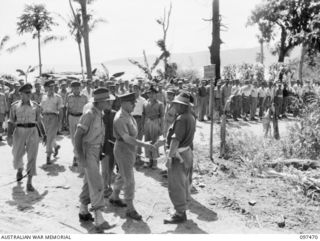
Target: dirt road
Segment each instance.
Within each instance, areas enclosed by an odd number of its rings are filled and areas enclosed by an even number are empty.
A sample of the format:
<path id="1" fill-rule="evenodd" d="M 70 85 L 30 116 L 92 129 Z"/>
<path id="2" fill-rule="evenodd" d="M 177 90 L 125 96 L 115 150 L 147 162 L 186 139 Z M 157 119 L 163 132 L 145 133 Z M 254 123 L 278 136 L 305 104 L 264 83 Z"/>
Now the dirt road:
<path id="1" fill-rule="evenodd" d="M 192 200 L 188 214 L 188 221 L 181 225 L 163 225 L 163 219 L 173 210 L 166 187 L 167 181 L 160 174 L 160 169 L 164 169 L 164 155 L 160 160 L 159 170 L 140 169 L 135 172 L 136 186 L 136 195 L 135 202 L 137 210 L 143 215 L 143 222 L 127 220 L 123 209 L 115 208 L 110 205 L 107 200 L 104 216 L 111 223 L 115 223 L 116 227 L 105 232 L 108 233 L 227 233 L 284 233 L 293 231 L 267 227 L 261 224 L 254 214 L 252 207 L 242 206 L 240 210 L 230 209 L 235 205 L 226 197 L 234 191 L 227 182 L 224 192 L 215 188 L 215 183 L 220 180 L 222 184 L 226 180 L 213 170 L 205 150 L 208 150 L 209 128 L 209 123 L 198 123 L 195 145 L 198 150 L 196 160 L 204 166 L 195 169 L 194 182 L 199 193 L 192 195 Z M 72 147 L 70 139 L 66 136 L 60 136 L 58 142 L 62 147 L 56 162 L 50 166 L 45 165 L 45 150 L 43 146 L 40 147 L 37 162 L 38 174 L 34 179 L 34 185 L 37 191 L 33 193 L 26 193 L 26 180 L 24 179 L 21 185 L 15 182 L 15 170 L 13 170 L 11 148 L 4 143 L 0 143 L 0 217 L 0 233 L 90 233 L 94 233 L 93 223 L 80 224 L 78 220 L 78 210 L 79 206 L 78 197 L 82 184 L 82 179 L 68 167 L 72 164 Z M 234 128 L 243 127 L 258 133 L 263 130 L 261 125 L 249 123 L 229 123 Z M 287 124 L 280 122 L 280 131 Z M 202 146 L 207 148 L 201 150 Z M 214 140 L 218 140 L 217 135 Z"/>

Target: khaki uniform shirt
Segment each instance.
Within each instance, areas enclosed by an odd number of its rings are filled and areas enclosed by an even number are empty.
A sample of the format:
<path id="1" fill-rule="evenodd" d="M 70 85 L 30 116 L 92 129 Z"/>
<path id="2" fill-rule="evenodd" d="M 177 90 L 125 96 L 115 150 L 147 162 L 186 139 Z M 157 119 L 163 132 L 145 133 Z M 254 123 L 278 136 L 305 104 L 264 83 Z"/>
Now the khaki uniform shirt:
<path id="1" fill-rule="evenodd" d="M 4 114 L 6 113 L 8 108 L 5 94 L 4 93 L 0 93 L 0 114 Z"/>
<path id="2" fill-rule="evenodd" d="M 113 127 L 113 135 L 116 139 L 117 140 L 123 141 L 121 137 L 126 134 L 135 138 L 137 137 L 138 133 L 137 123 L 136 122 L 132 115 L 127 112 L 121 108 L 116 114 L 114 118 Z M 134 151 L 135 153 L 135 146 L 127 143 L 122 142 L 128 147 L 127 151 Z"/>
<path id="3" fill-rule="evenodd" d="M 40 110 L 39 106 L 36 102 L 32 101 L 29 102 L 29 104 L 22 104 L 22 101 L 17 101 L 12 105 L 10 113 L 10 122 L 18 124 L 23 124 L 32 123 L 36 124 L 40 115 Z"/>
<path id="4" fill-rule="evenodd" d="M 73 94 L 70 94 L 67 100 L 66 105 L 68 109 L 68 112 L 71 113 L 76 114 L 83 113 L 83 109 L 86 104 L 88 103 L 88 99 L 86 95 L 82 94 L 81 94 L 77 96 L 72 93 Z"/>
<path id="5" fill-rule="evenodd" d="M 32 95 L 31 100 L 35 101 L 36 103 L 40 104 L 43 96 L 45 94 L 43 92 L 39 92 L 38 94 L 38 92 L 34 92 Z"/>
<path id="6" fill-rule="evenodd" d="M 93 106 L 85 112 L 80 118 L 79 122 L 77 126 L 78 128 L 82 128 L 85 132 L 85 136 L 83 138 L 83 144 L 86 145 L 86 144 L 91 145 L 98 145 L 102 146 L 104 142 L 105 127 L 103 121 L 102 116 L 102 112 L 95 107 Z"/>
<path id="7" fill-rule="evenodd" d="M 44 95 L 40 104 L 41 107 L 43 111 L 43 113 L 54 113 L 59 114 L 60 109 L 64 106 L 63 105 L 62 99 L 60 95 L 54 93 L 53 96 L 49 97 L 48 95 Z"/>
<path id="8" fill-rule="evenodd" d="M 8 103 L 8 108 L 10 109 L 12 104 L 17 101 L 21 99 L 20 94 L 18 92 L 16 93 L 13 91 L 9 93 L 8 97 L 8 101 L 7 105 Z"/>

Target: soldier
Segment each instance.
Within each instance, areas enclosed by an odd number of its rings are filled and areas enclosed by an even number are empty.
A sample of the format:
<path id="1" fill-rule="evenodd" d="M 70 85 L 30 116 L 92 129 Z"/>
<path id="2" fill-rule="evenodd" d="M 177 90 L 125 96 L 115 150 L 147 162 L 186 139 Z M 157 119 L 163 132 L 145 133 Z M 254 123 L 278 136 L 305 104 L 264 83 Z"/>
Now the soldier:
<path id="1" fill-rule="evenodd" d="M 5 121 L 6 115 L 8 111 L 8 107 L 5 94 L 1 92 L 0 93 L 0 141 L 4 141 L 2 139 L 4 131 L 3 125 Z"/>
<path id="2" fill-rule="evenodd" d="M 53 80 L 48 80 L 44 85 L 48 90 L 47 94 L 43 96 L 40 106 L 42 111 L 43 119 L 44 124 L 47 137 L 46 149 L 47 157 L 47 163 L 48 165 L 52 164 L 51 159 L 51 155 L 53 152 L 53 156 L 56 157 L 60 148 L 60 146 L 56 144 L 57 131 L 61 128 L 62 124 L 62 118 L 63 114 L 62 109 L 63 105 L 61 96 L 60 96 L 54 92 L 55 84 Z"/>
<path id="3" fill-rule="evenodd" d="M 156 99 L 156 94 L 157 96 L 158 90 L 152 85 L 147 92 L 149 98 L 143 107 L 142 120 L 144 124 L 144 129 L 145 141 L 151 141 L 152 144 L 156 143 L 161 135 L 163 135 L 164 115 L 164 107 L 162 103 Z M 157 169 L 157 158 L 159 158 L 159 152 L 160 151 L 156 150 L 152 152 L 146 150 L 145 152 L 146 158 L 149 158 L 149 163 L 145 166 L 153 169 Z"/>
<path id="4" fill-rule="evenodd" d="M 251 85 L 250 85 L 248 80 L 246 80 L 245 83 L 245 85 L 241 87 L 242 101 L 242 108 L 243 120 L 247 121 L 247 116 L 250 111 L 250 101 L 251 89 Z"/>
<path id="5" fill-rule="evenodd" d="M 138 83 L 134 83 L 134 91 L 136 99 L 135 107 L 132 113 L 132 115 L 134 118 L 137 124 L 138 128 L 138 134 L 137 138 L 138 140 L 142 140 L 143 136 L 143 126 L 144 124 L 142 118 L 143 111 L 143 107 L 146 103 L 147 102 L 146 99 L 141 96 L 140 87 Z M 136 163 L 134 164 L 139 165 L 143 164 L 142 160 L 141 159 L 142 150 L 141 147 L 138 147 L 137 152 Z"/>
<path id="6" fill-rule="evenodd" d="M 13 146 L 12 151 L 14 160 L 13 161 L 14 167 L 17 171 L 16 178 L 18 182 L 22 180 L 23 176 L 23 163 L 22 159 L 24 154 L 27 153 L 27 157 L 28 161 L 27 166 L 27 172 L 28 176 L 27 185 L 27 191 L 31 192 L 35 190 L 32 184 L 32 178 L 36 173 L 36 161 L 38 150 L 39 140 L 39 131 L 45 142 L 45 136 L 44 129 L 41 122 L 40 115 L 40 108 L 38 104 L 30 100 L 31 94 L 32 84 L 25 84 L 18 89 L 21 94 L 21 100 L 17 101 L 12 105 L 10 113 L 10 117 L 8 125 L 8 134 L 7 141 L 10 146 Z"/>
<path id="7" fill-rule="evenodd" d="M 106 106 L 105 107 L 104 111 L 103 120 L 105 127 L 105 131 L 104 142 L 102 150 L 103 155 L 101 158 L 101 162 L 102 174 L 104 186 L 104 197 L 107 198 L 112 194 L 111 181 L 112 183 L 112 175 L 115 165 L 114 155 L 113 152 L 115 139 L 113 135 L 113 123 L 116 112 L 115 110 L 112 110 L 112 104 L 115 99 L 115 97 L 111 94 L 109 94 L 110 97 Z"/>
<path id="8" fill-rule="evenodd" d="M 91 100 L 92 96 L 92 92 L 93 92 L 91 85 L 91 80 L 89 79 L 87 79 L 83 81 L 84 85 L 84 87 L 82 91 L 81 90 L 81 94 L 83 94 L 88 97 L 86 98 L 89 100 Z"/>
<path id="9" fill-rule="evenodd" d="M 11 108 L 11 105 L 18 100 L 20 100 L 20 96 L 19 91 L 20 86 L 19 82 L 14 82 L 14 85 L 13 83 L 14 90 L 9 93 L 8 98 L 7 105 L 8 103 L 8 110 L 12 109 Z"/>
<path id="10" fill-rule="evenodd" d="M 258 101 L 258 94 L 259 94 L 257 86 L 258 82 L 254 80 L 253 85 L 251 88 L 250 101 L 250 120 L 253 121 L 258 120 L 255 118 L 256 112 Z"/>
<path id="11" fill-rule="evenodd" d="M 38 104 L 40 104 L 42 99 L 43 93 L 41 90 L 41 88 L 40 81 L 38 80 L 36 80 L 34 84 L 35 90 L 35 91 L 32 95 L 31 99 L 37 103 Z"/>
<path id="12" fill-rule="evenodd" d="M 199 121 L 204 121 L 204 117 L 206 113 L 207 104 L 208 94 L 206 88 L 206 80 L 203 79 L 201 82 L 201 86 L 198 89 L 199 107 L 198 115 Z"/>
<path id="13" fill-rule="evenodd" d="M 167 105 L 165 109 L 164 122 L 164 137 L 166 137 L 170 126 L 172 125 L 176 117 L 176 112 L 174 107 L 173 109 L 173 105 L 172 101 L 174 100 L 175 94 L 175 89 L 171 87 L 170 89 L 169 87 L 166 93 L 167 93 Z"/>
<path id="14" fill-rule="evenodd" d="M 167 164 L 168 170 L 168 189 L 170 198 L 176 211 L 172 217 L 164 220 L 164 224 L 171 223 L 184 223 L 187 219 L 186 212 L 188 203 L 190 200 L 190 193 L 192 178 L 193 156 L 192 150 L 193 148 L 193 141 L 195 132 L 196 122 L 194 115 L 191 112 L 191 102 L 192 98 L 190 94 L 186 92 L 181 92 L 173 101 L 174 108 L 175 108 L 178 115 L 169 131 L 167 138 L 167 142 L 169 146 L 169 154 L 168 152 L 169 159 Z"/>
<path id="15" fill-rule="evenodd" d="M 133 204 L 135 184 L 133 168 L 136 158 L 136 146 L 140 146 L 149 149 L 155 150 L 155 147 L 149 143 L 143 142 L 137 139 L 138 131 L 137 125 L 135 120 L 131 114 L 135 105 L 135 93 L 130 93 L 119 97 L 121 101 L 121 109 L 117 113 L 114 120 L 114 125 L 113 132 L 116 139 L 114 150 L 115 159 L 119 167 L 119 172 L 117 175 L 114 185 L 114 190 L 109 200 L 111 204 L 120 207 L 127 207 L 126 216 L 136 220 L 141 220 L 142 216 L 138 214 Z M 123 186 L 124 190 L 124 196 L 126 203 L 123 203 L 120 199 L 119 194 Z"/>
<path id="16" fill-rule="evenodd" d="M 105 220 L 102 214 L 102 210 L 104 207 L 103 182 L 102 177 L 99 172 L 99 162 L 102 145 L 104 141 L 105 128 L 103 122 L 102 113 L 108 103 L 109 95 L 108 89 L 104 88 L 99 88 L 93 91 L 93 104 L 81 117 L 77 126 L 75 137 L 75 143 L 76 151 L 79 157 L 79 165 L 84 168 L 84 180 L 82 190 L 80 194 L 80 208 L 79 217 L 80 221 L 93 221 L 93 216 L 89 213 L 88 206 L 91 202 L 91 208 L 94 212 L 95 229 L 100 232 L 101 230 L 112 228 Z"/>
<path id="17" fill-rule="evenodd" d="M 67 109 L 66 105 L 69 93 L 68 94 L 67 87 L 67 83 L 65 79 L 62 79 L 61 83 L 60 84 L 60 88 L 61 88 L 58 94 L 61 96 L 63 103 L 63 111 L 62 124 L 60 132 L 61 131 L 67 131 L 68 129 L 68 122 L 67 113 Z"/>
<path id="18" fill-rule="evenodd" d="M 69 125 L 70 135 L 74 149 L 73 151 L 74 153 L 73 163 L 72 166 L 74 167 L 78 166 L 78 155 L 76 152 L 74 137 L 76 131 L 77 125 L 81 116 L 82 115 L 84 106 L 88 103 L 88 99 L 86 95 L 80 93 L 81 84 L 77 81 L 73 81 L 71 84 L 72 92 L 69 96 L 66 103 L 67 113 Z"/>

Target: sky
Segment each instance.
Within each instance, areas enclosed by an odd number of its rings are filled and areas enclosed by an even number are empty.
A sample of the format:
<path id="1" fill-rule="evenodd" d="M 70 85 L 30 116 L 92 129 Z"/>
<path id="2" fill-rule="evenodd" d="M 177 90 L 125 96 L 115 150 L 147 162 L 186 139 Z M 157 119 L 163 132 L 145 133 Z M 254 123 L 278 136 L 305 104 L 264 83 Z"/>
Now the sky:
<path id="1" fill-rule="evenodd" d="M 113 59 L 142 56 L 143 49 L 149 54 L 159 54 L 160 50 L 154 43 L 163 36 L 161 26 L 156 23 L 156 19 L 163 16 L 164 8 L 168 9 L 170 5 L 170 0 L 95 0 L 89 7 L 97 17 L 106 19 L 107 23 L 99 25 L 90 35 L 91 60 L 94 64 Z M 52 42 L 42 47 L 43 62 L 45 66 L 66 65 L 72 65 L 79 64 L 79 55 L 76 43 L 69 34 L 67 26 L 57 14 L 67 17 L 71 14 L 68 0 L 1 0 L 0 17 L 0 39 L 5 35 L 11 36 L 10 46 L 23 41 L 27 41 L 27 47 L 22 48 L 11 54 L 4 53 L 0 54 L 0 72 L 5 72 L 5 68 L 10 65 L 20 66 L 25 69 L 30 65 L 38 65 L 37 41 L 32 39 L 30 34 L 19 36 L 16 31 L 17 18 L 22 14 L 25 4 L 44 3 L 55 19 L 60 25 L 51 33 L 46 33 L 42 35 L 53 34 L 68 37 L 64 42 Z M 200 51 L 207 51 L 211 41 L 211 23 L 203 20 L 212 17 L 212 0 L 172 0 L 172 12 L 168 34 L 167 45 L 171 53 L 186 53 Z M 256 27 L 246 27 L 246 23 L 251 11 L 261 0 L 220 0 L 220 12 L 223 18 L 223 23 L 228 26 L 228 30 L 221 33 L 223 42 L 222 49 L 248 48 L 259 46 L 256 37 L 257 31 Z M 78 7 L 78 3 L 73 3 L 74 7 Z"/>

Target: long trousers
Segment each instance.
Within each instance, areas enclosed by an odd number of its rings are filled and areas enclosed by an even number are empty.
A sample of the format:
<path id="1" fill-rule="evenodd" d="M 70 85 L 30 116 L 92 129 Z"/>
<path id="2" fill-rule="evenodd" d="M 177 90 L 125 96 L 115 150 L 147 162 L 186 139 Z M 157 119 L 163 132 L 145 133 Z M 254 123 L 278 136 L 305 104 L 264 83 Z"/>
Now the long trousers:
<path id="1" fill-rule="evenodd" d="M 87 145 L 83 147 L 85 158 L 84 172 L 85 176 L 84 177 L 82 190 L 80 194 L 80 202 L 85 205 L 91 204 L 93 210 L 98 210 L 104 208 L 103 181 L 99 171 L 99 164 L 100 152 L 101 148 L 100 145 Z"/>
<path id="2" fill-rule="evenodd" d="M 72 142 L 73 148 L 73 152 L 75 157 L 78 157 L 78 155 L 76 151 L 75 145 L 75 141 L 74 136 L 76 131 L 77 125 L 79 121 L 80 117 L 76 117 L 76 116 L 69 115 L 68 120 L 69 118 L 69 124 L 70 138 Z"/>
<path id="3" fill-rule="evenodd" d="M 53 148 L 57 146 L 56 141 L 57 132 L 59 128 L 59 119 L 58 115 L 51 114 L 47 115 L 48 114 L 44 114 L 43 118 L 43 122 L 47 138 L 46 149 L 47 156 L 53 153 Z"/>
<path id="4" fill-rule="evenodd" d="M 190 149 L 180 154 L 185 162 L 181 163 L 179 159 L 173 158 L 171 165 L 168 169 L 168 186 L 169 196 L 174 207 L 176 211 L 180 213 L 186 211 L 188 207 L 188 203 L 190 200 L 190 186 L 192 182 L 193 153 L 191 149 Z"/>
<path id="5" fill-rule="evenodd" d="M 263 97 L 259 97 L 259 117 L 262 118 L 263 116 L 263 114 L 265 110 L 265 100 L 264 102 L 265 98 Z"/>
<path id="6" fill-rule="evenodd" d="M 250 100 L 250 117 L 252 120 L 255 116 L 257 108 L 258 98 L 256 97 L 251 97 Z"/>
<path id="7" fill-rule="evenodd" d="M 14 169 L 22 169 L 24 168 L 23 161 L 23 157 L 26 152 L 27 154 L 27 170 L 30 176 L 32 176 L 36 175 L 36 161 L 38 152 L 39 140 L 40 140 L 37 128 L 36 127 L 30 128 L 28 128 L 16 127 L 13 134 L 13 146 L 12 150 L 13 158 L 13 163 Z"/>
<path id="8" fill-rule="evenodd" d="M 204 120 L 204 117 L 206 113 L 207 109 L 207 97 L 199 97 L 199 104 L 198 108 L 199 108 L 198 112 L 198 116 L 199 120 Z"/>
<path id="9" fill-rule="evenodd" d="M 123 189 L 124 193 L 124 199 L 127 201 L 131 201 L 134 199 L 135 193 L 135 187 L 134 170 L 133 172 L 136 154 L 136 150 L 135 147 L 125 143 L 121 141 L 116 141 L 114 151 L 114 155 L 116 162 L 117 163 L 119 167 L 119 171 L 116 177 L 114 185 L 114 191 L 119 192 Z"/>
<path id="10" fill-rule="evenodd" d="M 138 140 L 142 140 L 143 136 L 143 128 L 142 117 L 140 116 L 134 116 L 134 118 L 136 121 L 138 129 L 138 133 L 137 138 Z M 142 151 L 142 149 L 143 148 L 139 147 L 137 149 L 137 154 L 141 155 Z"/>
<path id="11" fill-rule="evenodd" d="M 110 187 L 111 183 L 112 175 L 115 165 L 114 155 L 113 154 L 111 155 L 106 155 L 101 161 L 101 174 L 102 174 L 104 190 L 106 190 Z"/>

